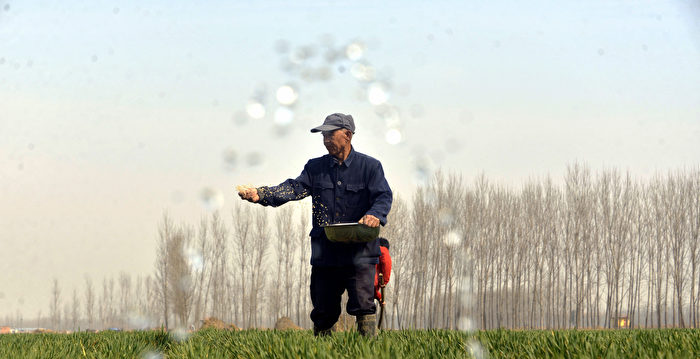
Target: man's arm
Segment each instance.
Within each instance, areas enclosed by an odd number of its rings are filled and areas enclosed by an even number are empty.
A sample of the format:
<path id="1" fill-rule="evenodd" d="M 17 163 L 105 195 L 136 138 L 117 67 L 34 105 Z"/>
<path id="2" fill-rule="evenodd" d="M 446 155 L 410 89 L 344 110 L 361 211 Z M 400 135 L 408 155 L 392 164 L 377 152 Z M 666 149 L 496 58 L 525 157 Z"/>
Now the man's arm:
<path id="1" fill-rule="evenodd" d="M 372 227 L 376 227 L 380 224 L 385 225 L 387 221 L 387 216 L 391 208 L 393 198 L 392 196 L 392 192 L 384 175 L 383 169 L 380 162 L 378 160 L 375 168 L 373 169 L 370 175 L 370 179 L 368 184 L 368 188 L 370 196 L 370 202 L 372 205 L 360 222 Z"/>
<path id="2" fill-rule="evenodd" d="M 288 179 L 276 186 L 263 186 L 256 188 L 251 187 L 239 189 L 239 195 L 242 199 L 265 206 L 277 207 L 289 201 L 298 200 L 305 198 L 310 194 L 311 182 L 307 170 L 308 162 L 301 174 L 295 179 Z"/>

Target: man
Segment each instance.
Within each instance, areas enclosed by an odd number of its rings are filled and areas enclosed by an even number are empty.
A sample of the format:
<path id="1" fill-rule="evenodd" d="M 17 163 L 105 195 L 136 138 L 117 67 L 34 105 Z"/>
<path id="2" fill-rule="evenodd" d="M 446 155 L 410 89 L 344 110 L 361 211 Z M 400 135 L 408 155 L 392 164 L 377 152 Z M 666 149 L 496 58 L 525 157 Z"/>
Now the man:
<path id="1" fill-rule="evenodd" d="M 378 239 L 365 243 L 341 243 L 328 241 L 322 226 L 336 223 L 357 222 L 373 227 L 384 225 L 392 204 L 392 192 L 385 178 L 381 164 L 378 160 L 355 151 L 351 144 L 355 126 L 352 116 L 339 113 L 335 113 L 326 117 L 322 125 L 312 129 L 312 133 L 321 132 L 328 155 L 309 160 L 300 175 L 295 179 L 289 179 L 277 186 L 238 189 L 240 197 L 252 202 L 275 207 L 290 201 L 312 196 L 311 263 L 312 267 L 310 289 L 313 308 L 311 314 L 315 335 L 328 335 L 341 313 L 341 295 L 346 289 L 348 293 L 347 313 L 357 317 L 358 331 L 367 337 L 376 335 L 376 307 L 374 303 L 374 285 L 375 269 L 380 253 Z"/>

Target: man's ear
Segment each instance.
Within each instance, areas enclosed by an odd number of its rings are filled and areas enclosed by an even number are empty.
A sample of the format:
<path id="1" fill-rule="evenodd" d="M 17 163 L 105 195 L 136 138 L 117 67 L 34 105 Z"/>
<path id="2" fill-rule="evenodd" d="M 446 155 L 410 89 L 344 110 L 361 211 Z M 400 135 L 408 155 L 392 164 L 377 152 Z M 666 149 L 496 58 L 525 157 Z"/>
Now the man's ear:
<path id="1" fill-rule="evenodd" d="M 344 132 L 345 134 L 349 141 L 350 140 L 351 140 L 353 135 L 351 131 L 346 129 L 345 130 Z"/>

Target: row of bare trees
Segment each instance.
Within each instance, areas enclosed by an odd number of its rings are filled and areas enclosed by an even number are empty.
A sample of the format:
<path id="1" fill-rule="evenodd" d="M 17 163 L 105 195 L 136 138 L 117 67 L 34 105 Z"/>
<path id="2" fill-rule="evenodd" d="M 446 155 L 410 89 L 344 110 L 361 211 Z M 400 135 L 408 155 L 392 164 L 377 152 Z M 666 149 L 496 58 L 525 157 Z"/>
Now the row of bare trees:
<path id="1" fill-rule="evenodd" d="M 243 328 L 272 327 L 278 317 L 286 316 L 305 327 L 311 326 L 308 316 L 311 306 L 308 291 L 310 270 L 309 221 L 310 208 L 304 203 L 286 206 L 275 211 L 274 218 L 269 209 L 237 202 L 229 218 L 224 219 L 219 212 L 201 220 L 197 229 L 187 224 L 177 224 L 165 214 L 159 224 L 154 274 L 134 279 L 126 273 L 121 273 L 118 279 L 104 278 L 101 294 L 95 287 L 90 277 L 86 276 L 82 296 L 74 288 L 72 298 L 64 298 L 58 279 L 53 279 L 48 314 L 37 313 L 35 318 L 26 321 L 20 312 L 5 317 L 5 323 L 17 327 L 46 327 L 58 330 L 121 328 L 197 328 L 206 317 L 215 317 Z"/>
<path id="2" fill-rule="evenodd" d="M 555 185 L 551 179 L 534 180 L 515 190 L 491 183 L 482 175 L 469 186 L 458 176 L 437 175 L 428 186 L 417 189 L 410 207 L 400 199 L 395 201 L 391 217 L 412 219 L 391 222 L 384 234 L 392 240 L 395 265 L 390 295 L 392 327 L 439 328 L 567 328 L 596 327 L 615 328 L 621 325 L 636 327 L 698 327 L 700 256 L 698 246 L 700 227 L 700 174 L 698 170 L 680 171 L 641 182 L 615 169 L 601 171 L 594 175 L 584 165 L 569 166 L 562 185 Z"/>
<path id="3" fill-rule="evenodd" d="M 156 295 L 161 313 L 155 316 L 150 311 L 150 316 L 166 327 L 195 327 L 207 317 L 212 316 L 244 328 L 257 327 L 271 327 L 279 316 L 288 316 L 305 325 L 309 325 L 308 314 L 310 303 L 308 297 L 309 255 L 308 233 L 310 228 L 308 210 L 302 205 L 282 207 L 270 220 L 269 209 L 236 203 L 228 225 L 218 212 L 201 222 L 197 232 L 186 226 L 177 226 L 165 215 L 160 225 L 160 235 L 154 280 L 157 285 Z"/>
<path id="4" fill-rule="evenodd" d="M 643 183 L 613 168 L 593 174 L 585 165 L 571 165 L 560 185 L 549 178 L 532 180 L 516 189 L 492 183 L 483 174 L 468 184 L 459 175 L 436 174 L 429 184 L 416 189 L 410 202 L 396 196 L 383 236 L 389 239 L 394 263 L 392 281 L 387 288 L 387 326 L 394 328 L 573 328 L 618 327 L 623 316 L 632 327 L 698 327 L 700 291 L 700 171 L 694 169 L 659 175 Z M 308 237 L 310 208 L 306 203 L 289 204 L 273 210 L 237 201 L 229 217 L 217 212 L 202 220 L 196 228 L 186 224 L 176 224 L 167 215 L 161 219 L 154 274 L 134 279 L 125 274 L 103 281 L 101 295 L 87 276 L 82 295 L 73 289 L 71 300 L 64 300 L 57 280 L 53 284 L 48 316 L 38 313 L 37 325 L 66 329 L 89 328 L 197 327 L 204 318 L 213 316 L 243 328 L 272 326 L 277 318 L 285 315 L 308 329 L 310 305 L 308 291 L 310 246 Z M 22 321 L 21 314 L 7 320 Z"/>

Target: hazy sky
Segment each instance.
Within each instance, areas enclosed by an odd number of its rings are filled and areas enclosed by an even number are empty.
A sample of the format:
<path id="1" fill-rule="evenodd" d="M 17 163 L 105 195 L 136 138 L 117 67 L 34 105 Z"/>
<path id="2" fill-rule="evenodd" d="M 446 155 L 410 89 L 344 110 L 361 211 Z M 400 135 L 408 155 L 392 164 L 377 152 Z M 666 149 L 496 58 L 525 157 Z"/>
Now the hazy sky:
<path id="1" fill-rule="evenodd" d="M 122 271 L 135 275 L 152 273 L 158 221 L 166 210 L 176 221 L 195 224 L 213 208 L 229 211 L 237 184 L 274 184 L 298 175 L 307 159 L 325 154 L 320 135 L 308 132 L 332 112 L 352 113 L 356 121 L 355 149 L 381 159 L 391 188 L 409 198 L 414 187 L 437 168 L 462 174 L 469 181 L 482 172 L 497 182 L 514 186 L 549 173 L 556 181 L 575 160 L 587 163 L 594 170 L 616 166 L 640 178 L 700 164 L 700 6 L 697 1 L 393 1 L 369 2 L 294 1 L 221 2 L 137 1 L 0 1 L 0 315 L 23 311 L 25 319 L 48 311 L 51 281 L 57 277 L 67 300 L 75 287 L 82 293 L 85 273 L 97 283 Z M 295 91 L 290 95 L 277 89 L 287 84 Z"/>

